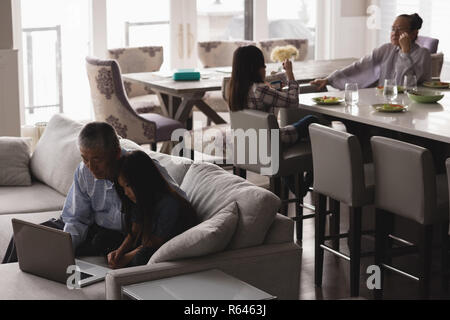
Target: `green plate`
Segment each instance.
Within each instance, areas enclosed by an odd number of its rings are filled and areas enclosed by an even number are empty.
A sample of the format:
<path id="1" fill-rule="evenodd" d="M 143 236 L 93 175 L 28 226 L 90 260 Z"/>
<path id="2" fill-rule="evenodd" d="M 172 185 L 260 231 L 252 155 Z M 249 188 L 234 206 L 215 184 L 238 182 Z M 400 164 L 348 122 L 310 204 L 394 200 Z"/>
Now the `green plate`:
<path id="1" fill-rule="evenodd" d="M 317 104 L 322 105 L 334 105 L 342 103 L 344 101 L 342 98 L 336 97 L 331 97 L 326 96 L 322 97 L 316 97 L 311 99 Z"/>
<path id="2" fill-rule="evenodd" d="M 402 86 L 397 86 L 397 90 L 398 94 L 400 94 L 404 93 L 404 87 Z M 384 88 L 384 86 L 377 86 L 376 88 L 382 92 Z"/>
<path id="3" fill-rule="evenodd" d="M 404 106 L 396 104 L 376 104 L 372 106 L 376 111 L 383 112 L 393 113 L 404 112 L 407 110 Z"/>
<path id="4" fill-rule="evenodd" d="M 412 100 L 419 103 L 435 103 L 440 100 L 444 97 L 444 95 L 438 92 L 426 91 L 416 91 L 414 92 L 408 92 L 408 97 Z"/>
<path id="5" fill-rule="evenodd" d="M 423 83 L 423 86 L 431 88 L 442 89 L 447 89 L 450 87 L 450 83 L 446 82 L 436 81 L 427 81 Z"/>

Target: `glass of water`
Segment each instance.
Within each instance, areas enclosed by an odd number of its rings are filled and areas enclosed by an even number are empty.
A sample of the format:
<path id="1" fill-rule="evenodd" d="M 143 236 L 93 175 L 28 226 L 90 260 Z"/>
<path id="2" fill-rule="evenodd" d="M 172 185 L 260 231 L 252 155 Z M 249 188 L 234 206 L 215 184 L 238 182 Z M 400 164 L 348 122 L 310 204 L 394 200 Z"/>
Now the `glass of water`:
<path id="1" fill-rule="evenodd" d="M 359 100 L 358 85 L 357 83 L 346 83 L 345 86 L 345 101 L 346 105 L 352 105 L 352 106 L 357 104 Z"/>
<path id="2" fill-rule="evenodd" d="M 405 92 L 417 91 L 417 77 L 414 75 L 405 75 L 403 81 L 403 85 Z"/>
<path id="3" fill-rule="evenodd" d="M 395 79 L 385 79 L 384 84 L 383 95 L 388 102 L 391 103 L 396 99 L 398 94 L 397 85 Z"/>

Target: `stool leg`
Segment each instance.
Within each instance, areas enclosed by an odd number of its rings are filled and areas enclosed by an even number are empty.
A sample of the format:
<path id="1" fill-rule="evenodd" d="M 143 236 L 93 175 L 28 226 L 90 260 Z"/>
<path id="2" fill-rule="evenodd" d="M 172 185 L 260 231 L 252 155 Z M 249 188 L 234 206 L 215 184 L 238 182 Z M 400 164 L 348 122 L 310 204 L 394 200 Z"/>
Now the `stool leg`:
<path id="1" fill-rule="evenodd" d="M 316 211 L 315 226 L 315 284 L 320 287 L 322 284 L 323 266 L 324 250 L 319 245 L 324 244 L 325 232 L 326 203 L 326 197 L 320 194 L 316 194 L 315 211 Z"/>
<path id="2" fill-rule="evenodd" d="M 384 275 L 384 269 L 381 263 L 384 263 L 385 253 L 386 234 L 385 227 L 386 227 L 384 222 L 385 212 L 379 209 L 376 209 L 375 234 L 375 265 L 379 266 L 380 270 L 381 282 L 381 289 L 374 289 L 374 299 L 378 300 L 382 299 L 383 295 Z"/>
<path id="3" fill-rule="evenodd" d="M 303 198 L 301 194 L 301 192 L 303 185 L 303 179 L 301 178 L 301 174 L 296 174 L 295 177 L 295 193 L 296 201 L 295 205 L 296 221 L 296 232 L 297 242 L 302 241 L 303 231 Z"/>
<path id="4" fill-rule="evenodd" d="M 340 233 L 340 202 L 330 198 L 330 210 L 332 213 L 330 219 L 330 235 L 334 236 L 338 236 Z M 339 251 L 340 247 L 340 238 L 338 237 L 332 240 L 332 248 L 337 251 Z"/>
<path id="5" fill-rule="evenodd" d="M 360 272 L 361 238 L 361 216 L 362 210 L 360 207 L 356 208 L 350 207 L 350 235 L 351 239 L 350 258 L 350 279 L 351 297 L 359 296 Z"/>
<path id="6" fill-rule="evenodd" d="M 288 204 L 289 197 L 289 193 L 288 186 L 285 182 L 285 180 L 286 178 L 283 179 L 282 177 L 281 181 L 280 198 L 282 201 L 281 207 L 280 209 L 280 213 L 285 216 L 288 216 L 288 210 L 289 202 Z"/>
<path id="7" fill-rule="evenodd" d="M 236 175 L 237 175 L 243 178 L 244 179 L 246 179 L 246 171 L 247 170 L 243 169 L 233 166 L 233 174 Z"/>
<path id="8" fill-rule="evenodd" d="M 421 226 L 419 242 L 419 293 L 420 299 L 428 299 L 429 295 L 431 275 L 432 244 L 432 225 L 428 225 L 424 226 Z"/>
<path id="9" fill-rule="evenodd" d="M 279 177 L 271 177 L 270 180 L 270 191 L 275 194 L 275 195 L 280 196 L 280 190 L 281 178 Z"/>
<path id="10" fill-rule="evenodd" d="M 449 272 L 449 251 L 448 253 L 449 247 L 449 239 L 448 235 L 449 229 L 449 221 L 445 221 L 441 226 L 441 241 L 442 245 L 441 250 L 441 257 L 442 261 L 441 265 L 442 271 L 442 288 L 445 293 L 448 293 L 449 287 L 449 279 L 450 281 Z"/>

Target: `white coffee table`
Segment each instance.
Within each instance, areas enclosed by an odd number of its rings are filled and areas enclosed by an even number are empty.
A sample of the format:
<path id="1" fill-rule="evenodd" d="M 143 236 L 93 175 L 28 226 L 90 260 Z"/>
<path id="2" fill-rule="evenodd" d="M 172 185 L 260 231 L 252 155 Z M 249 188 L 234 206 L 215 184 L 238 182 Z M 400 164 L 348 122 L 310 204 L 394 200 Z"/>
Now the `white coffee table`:
<path id="1" fill-rule="evenodd" d="M 206 271 L 188 274 L 125 286 L 122 287 L 122 297 L 126 299 L 143 300 L 265 300 L 276 299 L 276 297 L 257 288 L 247 283 L 216 269 Z"/>

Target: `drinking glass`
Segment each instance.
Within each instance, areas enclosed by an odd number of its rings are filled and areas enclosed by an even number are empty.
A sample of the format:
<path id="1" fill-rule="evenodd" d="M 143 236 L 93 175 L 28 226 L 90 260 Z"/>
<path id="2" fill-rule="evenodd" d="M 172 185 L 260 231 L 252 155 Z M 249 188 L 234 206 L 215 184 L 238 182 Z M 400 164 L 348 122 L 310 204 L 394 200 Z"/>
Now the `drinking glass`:
<path id="1" fill-rule="evenodd" d="M 391 103 L 396 99 L 398 94 L 397 85 L 395 79 L 385 79 L 384 84 L 383 95 L 389 103 Z"/>
<path id="2" fill-rule="evenodd" d="M 417 91 L 417 79 L 415 75 L 405 75 L 403 81 L 403 85 L 405 92 Z"/>
<path id="3" fill-rule="evenodd" d="M 357 104 L 359 100 L 358 85 L 357 83 L 346 83 L 345 86 L 345 101 L 346 105 L 352 105 L 352 106 Z"/>

